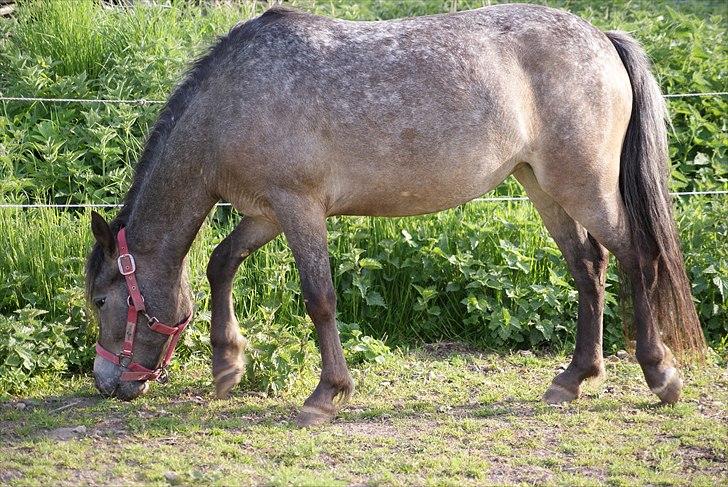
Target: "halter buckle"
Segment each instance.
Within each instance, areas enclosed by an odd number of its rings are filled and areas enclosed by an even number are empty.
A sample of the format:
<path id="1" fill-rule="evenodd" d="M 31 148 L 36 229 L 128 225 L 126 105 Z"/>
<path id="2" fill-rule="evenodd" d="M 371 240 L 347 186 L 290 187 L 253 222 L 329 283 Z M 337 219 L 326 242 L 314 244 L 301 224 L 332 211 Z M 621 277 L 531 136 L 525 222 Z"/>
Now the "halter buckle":
<path id="1" fill-rule="evenodd" d="M 120 352 L 118 356 L 119 358 L 119 365 L 125 368 L 128 368 L 132 361 L 132 354 L 128 354 L 123 352 Z"/>
<path id="2" fill-rule="evenodd" d="M 120 255 L 117 259 L 117 263 L 120 273 L 124 276 L 133 274 L 136 270 L 136 266 L 134 257 L 130 253 Z M 123 259 L 127 259 L 126 263 Z"/>
<path id="3" fill-rule="evenodd" d="M 156 317 L 152 316 L 151 316 L 145 312 L 142 312 L 143 316 L 146 318 L 148 327 L 152 328 L 154 324 L 159 322 L 159 321 Z"/>

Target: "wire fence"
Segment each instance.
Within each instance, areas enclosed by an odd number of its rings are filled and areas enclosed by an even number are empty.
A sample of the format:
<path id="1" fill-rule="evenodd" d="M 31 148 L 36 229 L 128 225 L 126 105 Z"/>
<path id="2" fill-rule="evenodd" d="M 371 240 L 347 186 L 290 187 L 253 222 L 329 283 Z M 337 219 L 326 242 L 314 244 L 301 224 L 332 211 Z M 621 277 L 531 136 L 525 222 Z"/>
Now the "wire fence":
<path id="1" fill-rule="evenodd" d="M 164 104 L 165 100 L 147 99 L 103 99 L 65 98 L 31 97 L 23 96 L 0 96 L 0 101 L 32 103 L 35 102 L 60 103 L 100 104 L 123 104 L 138 105 L 142 106 L 156 104 Z M 668 94 L 662 95 L 666 98 L 681 98 L 704 97 L 716 97 L 727 96 L 728 92 L 695 92 L 691 93 L 686 93 Z"/>
<path id="2" fill-rule="evenodd" d="M 0 204 L 0 209 L 61 209 L 102 208 L 121 208 L 123 204 L 103 203 L 96 204 L 92 203 L 66 204 L 15 204 L 9 203 L 7 204 Z M 514 202 L 527 201 L 530 199 L 525 196 L 499 196 L 494 197 L 483 197 L 470 200 L 473 202 Z M 680 197 L 698 196 L 701 195 L 707 196 L 728 195 L 728 190 L 717 190 L 715 191 L 703 191 L 675 192 L 669 193 L 673 196 Z M 215 207 L 232 207 L 231 203 L 217 203 Z"/>
<path id="3" fill-rule="evenodd" d="M 724 96 L 728 95 L 728 92 L 696 92 L 694 93 L 688 93 L 668 94 L 662 95 L 666 98 L 678 98 L 699 97 L 711 97 Z"/>
<path id="4" fill-rule="evenodd" d="M 0 101 L 10 101 L 30 103 L 35 102 L 64 103 L 98 104 L 126 104 L 139 105 L 162 104 L 166 102 L 162 100 L 134 99 L 92 99 L 70 98 L 56 98 L 34 97 L 27 97 L 23 96 L 19 97 L 7 96 L 0 96 Z"/>

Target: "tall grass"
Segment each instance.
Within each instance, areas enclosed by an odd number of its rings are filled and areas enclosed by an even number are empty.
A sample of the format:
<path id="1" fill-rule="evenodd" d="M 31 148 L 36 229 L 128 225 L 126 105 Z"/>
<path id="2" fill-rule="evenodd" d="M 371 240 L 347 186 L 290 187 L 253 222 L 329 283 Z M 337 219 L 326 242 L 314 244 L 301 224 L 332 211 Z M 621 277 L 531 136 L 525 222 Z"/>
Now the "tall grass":
<path id="1" fill-rule="evenodd" d="M 94 0 L 27 1 L 19 6 L 17 20 L 0 19 L 0 86 L 1 94 L 58 97 L 137 99 L 165 99 L 182 74 L 187 63 L 199 55 L 212 40 L 238 22 L 262 11 L 269 3 L 261 1 L 236 3 L 230 6 L 207 8 L 181 3 L 172 8 L 136 7 L 132 9 L 105 9 Z M 131 173 L 148 129 L 160 106 L 96 105 L 1 102 L 0 107 L 0 199 L 24 202 L 118 202 L 128 185 Z M 605 2 L 556 0 L 543 3 L 572 10 L 604 29 L 623 29 L 634 33 L 652 56 L 656 72 L 664 91 L 671 93 L 725 91 L 728 60 L 725 12 L 716 6 L 697 7 L 690 2 Z M 669 99 L 675 130 L 671 132 L 671 157 L 674 163 L 673 189 L 728 189 L 728 132 L 721 122 L 728 111 L 728 97 Z M 372 20 L 449 11 L 452 2 L 444 0 L 402 1 L 380 0 L 334 0 L 330 1 L 296 0 L 289 3 L 303 9 L 348 19 Z M 497 191 L 504 195 L 521 190 L 511 180 Z M 458 1 L 459 9 L 479 7 L 488 1 Z"/>
<path id="2" fill-rule="evenodd" d="M 31 1 L 23 8 L 19 9 L 18 25 L 14 32 L 13 42 L 30 55 L 51 59 L 55 64 L 55 72 L 62 76 L 83 74 L 89 78 L 95 78 L 112 55 L 118 53 L 123 47 L 119 29 L 109 29 L 108 24 L 98 8 L 92 2 L 53 2 L 44 4 L 39 1 Z"/>
<path id="3" fill-rule="evenodd" d="M 398 344 L 454 339 L 497 348 L 563 347 L 573 343 L 577 298 L 560 254 L 529 203 L 474 203 L 435 215 L 411 218 L 336 218 L 329 221 L 331 262 L 338 299 L 338 322 L 345 341 L 366 334 Z M 0 283 L 0 374 L 22 384 L 36 372 L 50 367 L 42 361 L 51 358 L 60 370 L 89 368 L 95 329 L 86 313 L 83 291 L 83 258 L 92 241 L 88 215 L 48 210 L 0 210 L 0 265 L 5 277 Z M 236 310 L 245 334 L 251 338 L 257 371 L 248 378 L 252 387 L 283 388 L 295 370 L 315 364 L 312 328 L 303 308 L 296 268 L 283 238 L 278 238 L 251 256 L 243 265 L 235 283 Z M 695 199 L 681 205 L 679 223 L 700 317 L 711 345 L 725 348 L 728 331 L 728 207 L 723 200 Z M 198 309 L 194 323 L 185 336 L 179 355 L 184 359 L 209 356 L 209 289 L 204 273 L 209 252 L 234 226 L 234 217 L 217 215 L 210 218 L 193 245 L 189 259 L 190 277 Z M 608 275 L 605 348 L 610 351 L 623 346 L 615 299 L 617 279 L 611 266 Z M 22 354 L 27 356 L 26 376 L 17 376 Z M 18 328 L 23 327 L 24 338 L 18 339 Z"/>

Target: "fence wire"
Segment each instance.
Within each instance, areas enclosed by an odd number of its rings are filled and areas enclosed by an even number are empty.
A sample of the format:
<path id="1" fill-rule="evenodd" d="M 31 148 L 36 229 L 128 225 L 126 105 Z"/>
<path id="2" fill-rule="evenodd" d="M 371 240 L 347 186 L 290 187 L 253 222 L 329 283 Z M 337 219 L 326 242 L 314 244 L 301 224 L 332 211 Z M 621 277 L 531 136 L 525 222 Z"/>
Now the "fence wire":
<path id="1" fill-rule="evenodd" d="M 0 209 L 59 209 L 102 208 L 119 208 L 123 206 L 122 204 L 103 203 L 95 204 L 93 203 L 83 204 L 9 204 L 0 204 Z M 489 197 L 475 198 L 469 202 L 514 202 L 527 201 L 530 199 L 525 196 L 503 196 L 501 197 Z M 680 197 L 706 195 L 706 196 L 721 195 L 728 195 L 728 190 L 717 190 L 715 191 L 703 191 L 675 192 L 669 193 L 673 196 Z M 215 207 L 232 207 L 231 203 L 217 203 Z"/>
<path id="2" fill-rule="evenodd" d="M 22 96 L 18 97 L 8 96 L 0 96 L 0 101 L 7 101 L 24 102 L 28 103 L 35 102 L 64 103 L 98 104 L 126 104 L 139 105 L 162 104 L 166 102 L 162 100 L 134 99 L 92 99 L 70 98 L 58 98 L 30 97 Z"/>
<path id="3" fill-rule="evenodd" d="M 0 96 L 0 101 L 32 103 L 33 102 L 64 103 L 97 104 L 125 104 L 138 105 L 142 106 L 156 104 L 164 104 L 165 100 L 147 99 L 94 99 L 72 98 L 56 98 L 38 97 L 16 96 Z M 662 95 L 666 98 L 714 97 L 727 96 L 728 92 L 696 92 L 692 93 L 686 93 L 668 94 Z"/>

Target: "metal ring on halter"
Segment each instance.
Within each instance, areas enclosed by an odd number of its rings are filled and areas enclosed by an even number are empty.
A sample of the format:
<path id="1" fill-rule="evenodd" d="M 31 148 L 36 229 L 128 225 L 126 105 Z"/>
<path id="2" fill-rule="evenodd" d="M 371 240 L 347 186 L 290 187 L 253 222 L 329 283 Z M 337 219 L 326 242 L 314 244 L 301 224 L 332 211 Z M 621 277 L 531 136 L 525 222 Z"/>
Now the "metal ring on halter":
<path id="1" fill-rule="evenodd" d="M 156 323 L 160 322 L 159 321 L 156 317 L 150 316 L 145 312 L 142 312 L 142 315 L 146 318 L 148 323 L 147 323 L 150 328 Z"/>
<path id="2" fill-rule="evenodd" d="M 127 369 L 132 362 L 132 357 L 134 356 L 130 354 L 128 355 L 125 354 L 121 352 L 118 355 L 119 361 L 119 365 L 124 368 Z M 126 363 L 123 362 L 125 361 Z"/>
<path id="3" fill-rule="evenodd" d="M 155 379 L 157 383 L 163 384 L 168 382 L 169 380 L 169 373 L 166 367 L 162 368 L 159 372 L 159 376 Z"/>

